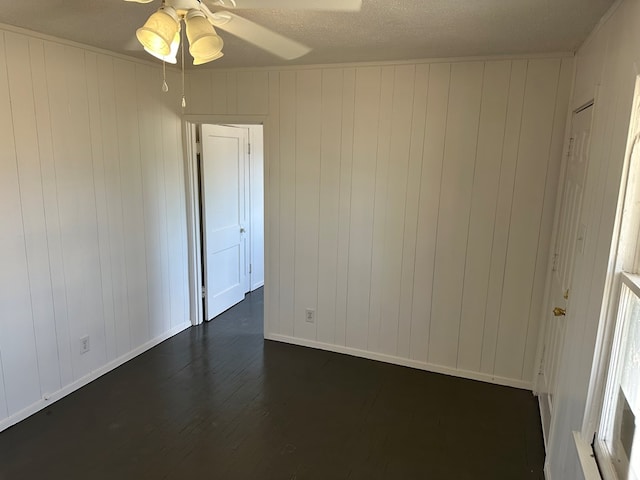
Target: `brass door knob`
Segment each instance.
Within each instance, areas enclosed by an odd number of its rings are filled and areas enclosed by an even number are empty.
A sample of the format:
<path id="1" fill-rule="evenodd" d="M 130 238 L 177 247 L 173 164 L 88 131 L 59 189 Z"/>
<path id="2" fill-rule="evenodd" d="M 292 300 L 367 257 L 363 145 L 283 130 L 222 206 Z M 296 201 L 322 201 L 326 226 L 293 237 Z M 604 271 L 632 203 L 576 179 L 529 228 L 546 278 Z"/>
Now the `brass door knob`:
<path id="1" fill-rule="evenodd" d="M 566 314 L 566 310 L 562 308 L 557 307 L 553 309 L 553 312 L 554 316 L 558 317 L 559 316 L 565 316 Z"/>

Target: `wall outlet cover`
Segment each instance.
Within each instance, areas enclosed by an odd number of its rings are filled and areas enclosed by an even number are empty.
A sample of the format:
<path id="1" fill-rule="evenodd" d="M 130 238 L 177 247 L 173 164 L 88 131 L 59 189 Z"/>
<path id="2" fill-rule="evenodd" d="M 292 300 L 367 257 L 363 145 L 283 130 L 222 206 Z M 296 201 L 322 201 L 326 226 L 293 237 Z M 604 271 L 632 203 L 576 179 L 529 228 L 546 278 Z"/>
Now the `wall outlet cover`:
<path id="1" fill-rule="evenodd" d="M 83 354 L 87 353 L 90 349 L 90 339 L 88 335 L 83 337 L 80 340 L 80 353 Z"/>
<path id="2" fill-rule="evenodd" d="M 315 310 L 313 309 L 306 309 L 305 320 L 309 323 L 314 323 L 315 321 Z"/>

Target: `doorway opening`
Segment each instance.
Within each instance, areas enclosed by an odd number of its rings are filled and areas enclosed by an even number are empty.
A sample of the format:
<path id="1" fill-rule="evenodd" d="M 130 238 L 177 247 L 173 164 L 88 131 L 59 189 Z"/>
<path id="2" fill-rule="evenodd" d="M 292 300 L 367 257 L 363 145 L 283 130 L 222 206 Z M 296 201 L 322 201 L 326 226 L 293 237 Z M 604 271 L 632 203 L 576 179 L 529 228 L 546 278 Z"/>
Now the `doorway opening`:
<path id="1" fill-rule="evenodd" d="M 193 325 L 209 321 L 243 300 L 246 294 L 264 286 L 264 137 L 262 124 L 213 121 L 186 121 L 186 137 L 187 163 L 186 167 L 189 240 L 189 272 L 191 319 Z"/>

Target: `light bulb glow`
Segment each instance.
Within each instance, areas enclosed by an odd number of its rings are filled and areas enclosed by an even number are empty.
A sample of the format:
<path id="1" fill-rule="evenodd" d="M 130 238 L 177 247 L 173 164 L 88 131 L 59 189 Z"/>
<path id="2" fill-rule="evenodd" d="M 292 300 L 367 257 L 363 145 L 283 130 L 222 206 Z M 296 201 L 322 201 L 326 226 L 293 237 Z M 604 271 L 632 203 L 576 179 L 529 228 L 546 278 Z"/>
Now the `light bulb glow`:
<path id="1" fill-rule="evenodd" d="M 149 52 L 161 57 L 170 55 L 172 43 L 176 34 L 179 30 L 179 18 L 173 8 L 169 7 L 162 7 L 149 17 L 144 26 L 137 30 L 136 35 L 139 41 L 145 48 Z"/>
<path id="2" fill-rule="evenodd" d="M 159 59 L 171 64 L 177 64 L 177 55 L 180 43 L 180 34 L 178 30 L 175 35 L 173 40 L 170 46 L 170 52 L 167 56 L 160 55 L 145 46 L 144 49 L 146 52 Z"/>

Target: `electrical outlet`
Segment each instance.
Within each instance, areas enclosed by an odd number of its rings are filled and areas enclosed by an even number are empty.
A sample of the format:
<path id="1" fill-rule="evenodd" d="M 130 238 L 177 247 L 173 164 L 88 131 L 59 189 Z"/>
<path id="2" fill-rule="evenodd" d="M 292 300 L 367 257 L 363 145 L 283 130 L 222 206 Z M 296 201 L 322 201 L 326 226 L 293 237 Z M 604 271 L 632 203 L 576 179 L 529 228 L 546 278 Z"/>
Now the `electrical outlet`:
<path id="1" fill-rule="evenodd" d="M 310 323 L 314 323 L 315 321 L 315 310 L 313 309 L 306 309 L 306 314 L 305 316 L 306 322 Z"/>
<path id="2" fill-rule="evenodd" d="M 80 353 L 83 354 L 87 353 L 90 349 L 90 339 L 88 335 L 83 337 L 80 340 Z"/>

